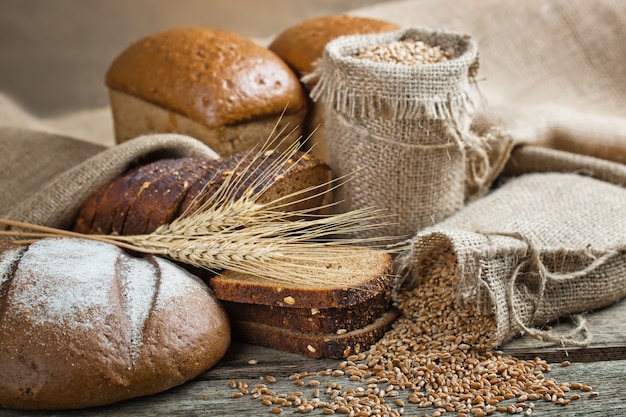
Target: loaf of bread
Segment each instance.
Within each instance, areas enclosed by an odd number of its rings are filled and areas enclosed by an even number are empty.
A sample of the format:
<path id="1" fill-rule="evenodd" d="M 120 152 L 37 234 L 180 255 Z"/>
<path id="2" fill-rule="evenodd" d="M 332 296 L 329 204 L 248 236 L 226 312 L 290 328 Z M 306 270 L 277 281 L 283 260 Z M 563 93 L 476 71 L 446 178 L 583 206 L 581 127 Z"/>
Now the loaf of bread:
<path id="1" fill-rule="evenodd" d="M 106 79 L 114 121 L 116 141 L 120 143 L 143 134 L 172 132 L 183 134 L 199 139 L 223 156 L 250 149 L 256 144 L 267 140 L 276 126 L 278 131 L 287 126 L 287 130 L 295 129 L 290 138 L 292 143 L 298 140 L 307 109 L 307 97 L 296 75 L 277 55 L 249 39 L 228 31 L 206 28 L 189 27 L 171 29 L 149 35 L 133 43 L 116 57 L 107 71 Z"/>
<path id="2" fill-rule="evenodd" d="M 338 358 L 367 347 L 377 341 L 391 325 L 397 314 L 392 305 L 392 294 L 394 282 L 392 275 L 392 259 L 388 254 L 372 249 L 355 247 L 350 255 L 344 255 L 328 265 L 325 283 L 291 282 L 287 279 L 277 282 L 233 271 L 225 271 L 211 278 L 209 284 L 228 312 L 233 330 L 233 337 L 238 340 L 312 357 L 323 357 Z M 343 273 L 351 270 L 368 271 L 367 273 Z"/>
<path id="3" fill-rule="evenodd" d="M 170 222 L 184 213 L 190 213 L 195 210 L 222 185 L 227 176 L 245 173 L 245 180 L 233 195 L 236 199 L 252 184 L 280 160 L 280 154 L 269 151 L 261 158 L 255 158 L 251 152 L 238 153 L 219 160 L 208 160 L 188 158 L 162 159 L 136 168 L 117 178 L 94 193 L 83 205 L 75 222 L 74 231 L 84 233 L 129 235 L 153 232 L 157 227 Z M 294 156 L 278 169 L 273 176 L 265 178 L 255 185 L 259 192 L 258 201 L 262 204 L 313 186 L 313 189 L 284 200 L 282 210 L 288 211 L 317 207 L 322 204 L 324 191 L 329 189 L 330 173 L 329 165 L 298 151 Z"/>
<path id="4" fill-rule="evenodd" d="M 388 32 L 400 29 L 397 24 L 381 20 L 363 17 L 344 15 L 327 15 L 306 20 L 290 27 L 279 34 L 268 47 L 287 63 L 299 77 L 309 74 L 314 70 L 316 63 L 323 55 L 326 44 L 335 38 L 346 35 Z M 305 124 L 303 135 L 307 140 L 311 154 L 326 162 L 330 162 L 324 129 L 324 108 L 323 103 L 315 103 L 309 102 L 309 110 Z M 315 83 L 304 85 L 309 91 Z"/>
<path id="5" fill-rule="evenodd" d="M 5 241 L 0 242 L 0 408 L 31 409 L 72 409 L 102 405 L 159 392 L 181 384 L 212 367 L 223 357 L 230 343 L 230 326 L 226 314 L 207 286 L 202 281 L 166 260 L 153 256 L 134 257 L 112 245 L 83 239 L 63 238 L 48 238 L 24 247 Z"/>

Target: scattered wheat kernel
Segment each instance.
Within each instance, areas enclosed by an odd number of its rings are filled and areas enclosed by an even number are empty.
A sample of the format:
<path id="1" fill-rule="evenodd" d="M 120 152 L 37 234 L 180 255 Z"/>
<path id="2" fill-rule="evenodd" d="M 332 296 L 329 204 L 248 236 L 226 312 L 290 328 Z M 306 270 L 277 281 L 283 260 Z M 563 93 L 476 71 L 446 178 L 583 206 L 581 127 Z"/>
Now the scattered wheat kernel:
<path id="1" fill-rule="evenodd" d="M 582 385 L 581 390 L 585 392 L 589 392 L 592 391 L 592 387 L 588 385 Z"/>
<path id="2" fill-rule="evenodd" d="M 589 397 L 591 398 L 595 398 L 599 396 L 599 392 L 595 391 L 593 391 L 589 393 Z"/>
<path id="3" fill-rule="evenodd" d="M 294 305 L 296 301 L 295 300 L 293 297 L 289 296 L 285 297 L 284 296 L 283 300 L 286 304 L 293 305 Z"/>
<path id="4" fill-rule="evenodd" d="M 252 359 L 247 362 L 250 365 L 254 365 L 258 364 L 258 360 Z"/>
<path id="5" fill-rule="evenodd" d="M 344 414 L 350 414 L 351 412 L 351 410 L 346 406 L 339 406 L 336 410 L 337 413 Z"/>
<path id="6" fill-rule="evenodd" d="M 347 330 L 342 328 L 343 329 L 338 329 L 336 332 L 337 335 L 341 335 L 347 333 Z"/>
<path id="7" fill-rule="evenodd" d="M 562 362 L 561 361 L 561 366 L 564 367 L 570 366 L 571 364 L 571 362 L 566 360 Z"/>
<path id="8" fill-rule="evenodd" d="M 276 378 L 274 376 L 270 375 L 265 378 L 267 382 L 271 383 L 275 383 L 276 382 Z"/>
<path id="9" fill-rule="evenodd" d="M 232 394 L 232 398 L 240 398 L 244 396 L 245 395 L 241 392 L 236 392 Z"/>
<path id="10" fill-rule="evenodd" d="M 282 409 L 279 407 L 273 407 L 271 411 L 273 412 L 271 413 L 278 414 L 282 413 Z"/>
<path id="11" fill-rule="evenodd" d="M 233 379 L 232 378 L 229 382 L 230 389 L 231 388 L 236 388 L 237 386 L 236 381 Z"/>
<path id="12" fill-rule="evenodd" d="M 317 351 L 316 350 L 313 346 L 310 345 L 307 345 L 307 350 L 308 350 L 313 353 Z"/>

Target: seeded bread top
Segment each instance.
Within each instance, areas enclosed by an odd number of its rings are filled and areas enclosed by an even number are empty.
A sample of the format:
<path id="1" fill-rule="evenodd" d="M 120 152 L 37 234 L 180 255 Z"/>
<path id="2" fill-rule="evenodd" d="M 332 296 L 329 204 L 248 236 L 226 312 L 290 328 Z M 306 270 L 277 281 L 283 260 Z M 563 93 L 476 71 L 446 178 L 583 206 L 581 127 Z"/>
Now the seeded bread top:
<path id="1" fill-rule="evenodd" d="M 358 34 L 389 32 L 400 29 L 399 25 L 389 22 L 370 18 L 342 15 L 328 15 L 307 20 L 288 28 L 277 36 L 268 47 L 284 60 L 288 65 L 301 75 L 312 72 L 315 61 L 322 57 L 326 43 L 340 36 Z"/>
<path id="2" fill-rule="evenodd" d="M 131 95 L 184 116 L 212 128 L 279 115 L 284 111 L 288 114 L 296 113 L 306 108 L 307 98 L 298 79 L 291 69 L 274 53 L 248 39 L 228 31 L 203 28 L 176 28 L 147 36 L 133 43 L 112 62 L 106 75 L 106 85 L 111 89 Z"/>
<path id="3" fill-rule="evenodd" d="M 322 309 L 352 306 L 370 299 L 382 292 L 389 291 L 392 284 L 392 260 L 390 255 L 373 249 L 353 247 L 353 255 L 343 256 L 327 266 L 328 271 L 326 275 L 327 279 L 324 285 L 318 281 L 307 284 L 300 281 L 291 284 L 283 280 L 279 283 L 252 275 L 228 270 L 212 278 L 209 283 L 217 298 L 221 300 L 242 303 L 268 305 L 296 308 L 313 308 Z M 366 273 L 346 273 L 351 269 L 358 271 L 369 271 Z"/>

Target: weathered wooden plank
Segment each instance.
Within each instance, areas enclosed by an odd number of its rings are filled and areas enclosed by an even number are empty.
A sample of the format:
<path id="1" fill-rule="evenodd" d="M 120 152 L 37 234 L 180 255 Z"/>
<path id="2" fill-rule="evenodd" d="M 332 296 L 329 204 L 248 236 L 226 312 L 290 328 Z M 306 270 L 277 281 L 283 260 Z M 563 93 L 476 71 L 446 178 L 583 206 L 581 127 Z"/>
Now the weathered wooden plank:
<path id="1" fill-rule="evenodd" d="M 600 310 L 585 315 L 593 338 L 591 345 L 586 348 L 568 347 L 549 345 L 528 337 L 520 337 L 503 346 L 502 351 L 522 359 L 538 356 L 549 361 L 558 362 L 566 359 L 578 361 L 593 361 L 626 359 L 626 298 L 615 304 Z M 570 322 L 564 319 L 561 323 L 553 326 L 553 330 L 559 332 L 571 328 Z"/>
<path id="2" fill-rule="evenodd" d="M 0 416 L 72 416 L 103 417 L 123 415 L 130 416 L 195 416 L 218 415 L 226 417 L 243 416 L 272 415 L 270 408 L 248 395 L 241 398 L 232 398 L 233 390 L 228 386 L 229 375 L 223 374 L 217 379 L 210 370 L 204 377 L 157 395 L 127 401 L 106 407 L 83 410 L 56 412 L 40 412 L 0 410 Z M 536 401 L 533 416 L 599 416 L 622 415 L 626 411 L 623 395 L 623 387 L 626 377 L 626 360 L 594 363 L 574 363 L 568 367 L 555 366 L 547 376 L 555 378 L 558 382 L 581 382 L 589 385 L 600 394 L 598 398 L 589 398 L 588 393 L 583 393 L 582 398 L 565 406 L 558 405 L 542 401 Z M 286 377 L 281 377 L 271 387 L 278 392 L 292 393 L 297 390 L 303 392 L 311 398 L 311 387 L 298 387 Z M 405 415 L 423 416 L 432 413 L 432 409 L 418 409 L 408 404 L 405 408 Z M 252 376 L 260 371 L 256 366 L 249 366 L 250 372 L 249 384 L 253 385 L 259 379 Z M 284 409 L 281 415 L 300 415 L 293 407 Z M 303 362 L 312 365 L 299 370 L 314 368 L 320 361 L 308 360 Z M 332 378 L 347 387 L 350 383 L 342 379 Z M 321 415 L 321 410 L 316 410 L 310 415 Z"/>
<path id="3" fill-rule="evenodd" d="M 287 377 L 296 372 L 309 371 L 314 372 L 335 368 L 340 361 L 328 359 L 313 359 L 252 345 L 234 343 L 227 355 L 217 366 L 184 385 L 153 396 L 131 400 L 105 407 L 83 410 L 55 412 L 43 412 L 0 410 L 0 416 L 71 416 L 104 417 L 121 415 L 138 416 L 166 415 L 171 416 L 193 416 L 220 415 L 225 417 L 267 415 L 273 415 L 270 409 L 248 395 L 238 399 L 232 398 L 233 391 L 229 386 L 229 380 L 246 381 L 252 386 L 268 375 L 274 376 L 279 380 L 271 387 L 278 392 L 291 393 L 296 390 L 303 391 L 311 398 L 311 387 L 298 387 Z M 626 412 L 626 405 L 622 397 L 623 387 L 626 382 L 626 300 L 588 315 L 587 318 L 595 340 L 589 348 L 580 349 L 545 346 L 530 338 L 518 338 L 502 348 L 504 352 L 522 358 L 531 358 L 537 356 L 557 364 L 567 358 L 573 363 L 570 367 L 553 366 L 553 370 L 547 375 L 561 382 L 579 382 L 590 385 L 601 394 L 598 398 L 589 398 L 585 392 L 582 399 L 564 406 L 538 401 L 532 416 L 599 416 L 622 415 Z M 405 401 L 405 415 L 425 416 L 432 413 L 433 409 L 419 410 Z M 292 408 L 283 409 L 282 415 L 301 415 Z M 342 386 L 347 387 L 352 382 L 341 379 Z M 321 410 L 316 410 L 310 415 L 321 415 Z M 567 325 L 554 326 L 557 331 Z M 407 393 L 400 393 L 405 400 Z"/>

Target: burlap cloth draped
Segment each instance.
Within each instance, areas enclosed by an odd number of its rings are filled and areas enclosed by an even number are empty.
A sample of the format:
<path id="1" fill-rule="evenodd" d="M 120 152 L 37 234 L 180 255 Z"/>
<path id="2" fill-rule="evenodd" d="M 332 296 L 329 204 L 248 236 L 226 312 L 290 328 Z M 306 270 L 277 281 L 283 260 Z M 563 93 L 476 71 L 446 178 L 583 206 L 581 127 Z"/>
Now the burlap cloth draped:
<path id="1" fill-rule="evenodd" d="M 461 302 L 477 305 L 484 311 L 495 315 L 497 323 L 495 343 L 499 346 L 520 333 L 548 342 L 584 346 L 590 342 L 591 334 L 583 317 L 577 315 L 612 304 L 626 296 L 626 215 L 626 165 L 557 150 L 526 146 L 514 151 L 505 175 L 520 175 L 509 178 L 483 198 L 471 203 L 438 225 L 419 231 L 412 239 L 413 249 L 402 256 L 398 262 L 412 269 L 405 285 L 409 287 L 419 284 L 421 277 L 420 265 L 434 253 L 449 248 L 454 252 L 459 270 L 457 297 Z M 564 316 L 574 316 L 576 325 L 569 333 L 556 335 L 536 328 Z"/>
<path id="2" fill-rule="evenodd" d="M 13 220 L 66 229 L 70 229 L 78 212 L 87 198 L 98 189 L 115 178 L 135 164 L 165 157 L 193 157 L 216 159 L 219 155 L 198 140 L 186 136 L 171 134 L 142 136 L 120 145 L 108 148 L 70 138 L 32 130 L 9 128 L 0 128 L 0 164 L 3 174 L 0 184 L 0 216 Z"/>
<path id="3" fill-rule="evenodd" d="M 484 105 L 478 112 L 484 114 L 490 122 L 506 130 L 517 144 L 530 144 L 590 155 L 626 163 L 626 45 L 626 2 L 619 0 L 521 0 L 410 0 L 381 4 L 354 11 L 352 14 L 389 20 L 404 26 L 444 28 L 469 35 L 477 42 L 480 53 L 480 72 L 478 86 L 484 99 Z"/>

